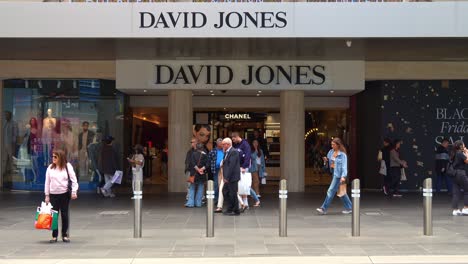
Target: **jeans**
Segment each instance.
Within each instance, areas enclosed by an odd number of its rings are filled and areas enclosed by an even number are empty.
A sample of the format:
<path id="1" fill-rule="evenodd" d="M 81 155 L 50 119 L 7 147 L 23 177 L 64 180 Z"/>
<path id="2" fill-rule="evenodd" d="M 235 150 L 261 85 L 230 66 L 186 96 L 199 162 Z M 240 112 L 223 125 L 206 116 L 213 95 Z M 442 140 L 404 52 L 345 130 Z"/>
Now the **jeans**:
<path id="1" fill-rule="evenodd" d="M 192 207 L 196 206 L 197 207 L 201 207 L 202 205 L 202 200 L 204 188 L 204 182 L 196 182 L 192 184 L 190 184 L 189 193 L 189 198 L 186 204 L 187 207 Z"/>
<path id="2" fill-rule="evenodd" d="M 401 168 L 399 167 L 390 167 L 389 174 L 390 172 L 391 180 L 391 184 L 392 194 L 399 194 L 399 189 L 401 178 Z"/>
<path id="3" fill-rule="evenodd" d="M 453 189 L 452 204 L 452 208 L 454 209 L 458 209 L 458 204 L 463 195 L 463 198 L 464 206 L 468 206 L 468 177 L 465 173 L 461 173 L 456 175 L 457 176 L 453 178 Z M 463 192 L 461 191 L 463 188 Z"/>
<path id="4" fill-rule="evenodd" d="M 443 181 L 447 189 L 448 193 L 452 193 L 452 181 L 445 173 L 441 172 L 440 171 L 437 175 L 436 184 L 436 192 L 439 193 L 441 189 L 442 185 Z"/>
<path id="5" fill-rule="evenodd" d="M 333 199 L 337 192 L 340 185 L 340 178 L 333 177 L 333 179 L 331 183 L 327 192 L 327 195 L 321 207 L 323 209 L 326 211 L 330 205 Z M 346 194 L 339 198 L 342 200 L 345 209 L 350 210 L 352 209 L 352 203 L 347 194 Z"/>
<path id="6" fill-rule="evenodd" d="M 112 193 L 112 189 L 111 189 L 113 185 L 112 181 L 113 175 L 111 174 L 104 174 L 105 184 L 103 187 L 103 189 L 110 193 Z"/>
<path id="7" fill-rule="evenodd" d="M 252 197 L 256 203 L 257 201 L 258 203 L 259 199 L 254 189 L 252 188 L 250 188 L 250 196 L 252 196 Z"/>

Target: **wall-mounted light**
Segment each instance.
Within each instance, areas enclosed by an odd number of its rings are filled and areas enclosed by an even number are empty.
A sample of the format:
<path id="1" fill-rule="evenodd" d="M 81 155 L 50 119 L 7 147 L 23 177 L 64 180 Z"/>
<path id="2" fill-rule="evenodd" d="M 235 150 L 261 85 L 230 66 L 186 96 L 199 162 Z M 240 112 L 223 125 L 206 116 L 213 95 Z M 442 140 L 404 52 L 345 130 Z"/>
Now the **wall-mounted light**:
<path id="1" fill-rule="evenodd" d="M 352 45 L 352 40 L 346 40 L 346 45 L 349 49 Z"/>
<path id="2" fill-rule="evenodd" d="M 38 86 L 41 90 L 43 88 L 42 83 L 43 82 L 39 80 L 38 82 Z"/>

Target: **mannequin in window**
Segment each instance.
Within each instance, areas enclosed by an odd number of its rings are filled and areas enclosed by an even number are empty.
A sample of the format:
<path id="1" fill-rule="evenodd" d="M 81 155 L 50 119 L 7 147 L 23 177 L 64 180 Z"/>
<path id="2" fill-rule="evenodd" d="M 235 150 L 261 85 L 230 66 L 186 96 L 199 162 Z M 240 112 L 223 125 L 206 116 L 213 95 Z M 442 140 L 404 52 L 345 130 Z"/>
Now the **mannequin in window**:
<path id="1" fill-rule="evenodd" d="M 79 162 L 79 174 L 81 179 L 83 179 L 87 178 L 89 169 L 88 149 L 88 145 L 90 145 L 93 141 L 95 134 L 93 131 L 89 130 L 89 122 L 85 120 L 82 124 L 82 131 L 79 135 L 78 140 Z M 90 180 L 91 182 L 92 180 L 92 176 Z"/>
<path id="2" fill-rule="evenodd" d="M 15 156 L 16 152 L 16 146 L 18 134 L 18 126 L 16 122 L 12 120 L 12 112 L 8 111 L 5 111 L 5 118 L 3 124 L 3 147 L 2 152 L 3 150 L 2 161 L 2 174 L 7 174 L 11 171 L 12 161 L 13 156 Z"/>
<path id="3" fill-rule="evenodd" d="M 29 122 L 30 128 L 30 132 L 28 146 L 28 153 L 29 153 L 31 157 L 32 167 L 34 178 L 33 182 L 37 183 L 37 179 L 38 165 L 38 160 L 37 162 L 38 157 L 40 138 L 38 124 L 38 122 L 36 118 L 32 117 Z"/>
<path id="4" fill-rule="evenodd" d="M 76 161 L 76 160 L 78 156 L 77 151 L 77 147 L 76 138 L 74 137 L 72 127 L 69 121 L 65 122 L 64 123 L 62 119 L 63 124 L 62 127 L 61 139 L 63 143 L 63 149 L 64 149 L 67 156 L 67 161 L 73 165 L 75 167 L 77 162 Z"/>
<path id="5" fill-rule="evenodd" d="M 50 164 L 51 156 L 52 145 L 53 141 L 54 133 L 56 127 L 57 121 L 55 117 L 53 117 L 52 109 L 49 108 L 47 111 L 47 116 L 43 120 L 42 137 L 43 147 L 44 165 L 46 166 Z"/>

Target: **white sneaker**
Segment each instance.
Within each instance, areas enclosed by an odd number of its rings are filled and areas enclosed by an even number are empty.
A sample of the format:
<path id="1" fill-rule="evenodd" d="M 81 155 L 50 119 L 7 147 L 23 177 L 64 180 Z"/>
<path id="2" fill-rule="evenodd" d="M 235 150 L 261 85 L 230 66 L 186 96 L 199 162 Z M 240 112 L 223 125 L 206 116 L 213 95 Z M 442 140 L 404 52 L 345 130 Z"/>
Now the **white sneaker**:
<path id="1" fill-rule="evenodd" d="M 455 216 L 459 216 L 463 215 L 462 211 L 458 209 L 457 210 L 453 210 L 452 215 Z"/>
<path id="2" fill-rule="evenodd" d="M 352 210 L 351 210 L 345 209 L 347 210 L 343 210 L 342 213 L 343 214 L 351 214 L 352 212 Z"/>
<path id="3" fill-rule="evenodd" d="M 115 196 L 115 194 L 114 193 L 111 193 L 110 192 L 109 197 L 114 198 Z"/>
<path id="4" fill-rule="evenodd" d="M 461 210 L 462 215 L 468 215 L 468 208 L 465 208 Z"/>
<path id="5" fill-rule="evenodd" d="M 325 215 L 328 213 L 322 208 L 317 208 L 316 211 L 321 215 Z"/>

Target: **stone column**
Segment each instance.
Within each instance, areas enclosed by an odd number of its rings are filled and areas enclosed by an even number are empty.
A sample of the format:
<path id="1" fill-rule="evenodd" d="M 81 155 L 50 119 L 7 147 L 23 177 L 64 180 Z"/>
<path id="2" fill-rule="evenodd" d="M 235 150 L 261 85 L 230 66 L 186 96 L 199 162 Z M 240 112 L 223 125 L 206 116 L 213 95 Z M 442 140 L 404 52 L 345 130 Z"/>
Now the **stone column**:
<path id="1" fill-rule="evenodd" d="M 305 184 L 304 180 L 305 166 L 305 151 L 304 140 L 305 128 L 304 91 L 281 91 L 280 98 L 280 111 L 281 121 L 280 152 L 281 179 L 288 179 L 288 191 L 293 192 L 304 192 L 304 188 Z"/>
<path id="2" fill-rule="evenodd" d="M 2 158 L 3 160 L 3 148 L 4 150 L 3 143 L 3 120 L 4 116 L 3 101 L 3 81 L 4 80 L 0 79 L 0 123 L 2 127 L 1 126 L 0 133 L 0 192 L 3 191 L 4 184 L 3 165 Z"/>
<path id="3" fill-rule="evenodd" d="M 192 135 L 193 112 L 192 103 L 192 91 L 188 90 L 170 90 L 168 96 L 168 148 L 168 192 L 186 192 L 186 177 L 184 172 L 185 168 L 185 160 L 186 154 L 191 145 L 190 142 Z"/>

